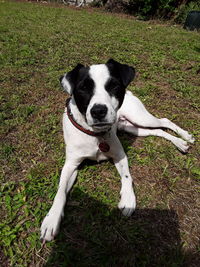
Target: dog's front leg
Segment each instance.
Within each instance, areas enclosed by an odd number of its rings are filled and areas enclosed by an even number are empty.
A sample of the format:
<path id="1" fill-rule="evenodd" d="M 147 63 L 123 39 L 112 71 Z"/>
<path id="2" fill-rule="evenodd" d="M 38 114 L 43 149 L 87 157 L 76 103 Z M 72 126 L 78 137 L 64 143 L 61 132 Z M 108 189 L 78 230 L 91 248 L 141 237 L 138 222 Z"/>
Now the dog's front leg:
<path id="1" fill-rule="evenodd" d="M 121 192 L 120 190 L 121 199 L 118 205 L 119 209 L 121 210 L 123 215 L 128 216 L 132 214 L 136 207 L 136 199 L 133 188 L 133 180 L 130 173 L 128 163 L 127 157 L 120 142 L 117 139 L 117 146 L 114 146 L 118 148 L 115 152 L 113 157 L 114 163 L 121 177 Z"/>
<path id="2" fill-rule="evenodd" d="M 66 195 L 70 190 L 76 178 L 77 172 L 77 168 L 81 161 L 77 160 L 67 160 L 64 165 L 62 171 L 60 179 L 59 186 L 58 190 L 54 199 L 53 205 L 44 219 L 41 226 L 41 239 L 45 241 L 49 241 L 53 240 L 56 234 L 58 233 L 61 220 L 64 214 L 64 208 L 66 200 Z"/>
<path id="3" fill-rule="evenodd" d="M 118 205 L 119 208 L 124 216 L 130 216 L 134 211 L 136 207 L 136 199 L 133 188 L 133 181 L 131 175 L 129 171 L 127 158 L 126 156 L 118 161 L 114 161 L 115 163 L 115 165 L 121 177 L 121 192 L 120 190 L 121 199 Z"/>

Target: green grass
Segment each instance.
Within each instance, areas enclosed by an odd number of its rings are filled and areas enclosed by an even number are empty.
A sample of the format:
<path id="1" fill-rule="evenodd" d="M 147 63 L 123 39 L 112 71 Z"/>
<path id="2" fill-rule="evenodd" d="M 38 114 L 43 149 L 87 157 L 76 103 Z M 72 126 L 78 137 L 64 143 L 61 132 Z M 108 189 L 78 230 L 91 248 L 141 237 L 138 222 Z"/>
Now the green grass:
<path id="1" fill-rule="evenodd" d="M 117 15 L 113 15 L 90 9 L 71 9 L 67 7 L 0 1 L 0 9 L 1 73 L 0 77 L 1 87 L 0 93 L 1 107 L 0 119 L 1 149 L 1 180 L 0 239 L 1 245 L 0 254 L 1 266 L 183 266 L 198 266 L 199 258 L 199 211 L 200 175 L 199 156 L 200 152 L 199 137 L 200 126 L 199 121 L 199 81 L 200 37 L 198 33 L 186 31 L 176 25 L 164 25 L 160 22 L 143 22 Z M 138 73 L 136 79 L 129 87 L 145 104 L 154 115 L 161 117 L 167 117 L 195 135 L 196 141 L 186 156 L 182 154 L 170 143 L 160 138 L 150 137 L 137 139 L 127 134 L 120 134 L 120 138 L 128 156 L 131 172 L 135 179 L 135 187 L 138 205 L 135 214 L 130 218 L 124 218 L 116 208 L 119 200 L 120 179 L 112 163 L 106 162 L 99 164 L 86 163 L 80 169 L 77 182 L 70 195 L 60 233 L 56 240 L 41 247 L 39 228 L 42 220 L 50 207 L 56 192 L 60 173 L 64 160 L 64 146 L 61 119 L 66 97 L 60 88 L 58 80 L 60 76 L 71 69 L 79 62 L 87 65 L 104 62 L 111 57 L 126 64 L 134 65 Z"/>

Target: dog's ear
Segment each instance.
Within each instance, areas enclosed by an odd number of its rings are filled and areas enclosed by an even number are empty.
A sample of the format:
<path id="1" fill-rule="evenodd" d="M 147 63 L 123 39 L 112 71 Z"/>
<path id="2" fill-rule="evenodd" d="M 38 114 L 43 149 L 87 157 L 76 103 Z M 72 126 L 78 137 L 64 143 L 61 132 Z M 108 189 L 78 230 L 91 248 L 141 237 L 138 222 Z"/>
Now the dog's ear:
<path id="1" fill-rule="evenodd" d="M 135 75 L 135 69 L 132 67 L 128 65 L 124 64 L 122 64 L 112 59 L 109 59 L 106 64 L 108 67 L 111 73 L 115 78 L 120 79 L 120 80 L 125 88 L 129 85 L 130 82 L 134 79 Z"/>
<path id="2" fill-rule="evenodd" d="M 67 73 L 63 76 L 60 77 L 60 82 L 63 88 L 68 94 L 72 95 L 73 91 L 74 87 L 75 88 L 79 73 L 80 69 L 84 68 L 84 65 L 80 64 L 78 64 L 73 70 Z"/>

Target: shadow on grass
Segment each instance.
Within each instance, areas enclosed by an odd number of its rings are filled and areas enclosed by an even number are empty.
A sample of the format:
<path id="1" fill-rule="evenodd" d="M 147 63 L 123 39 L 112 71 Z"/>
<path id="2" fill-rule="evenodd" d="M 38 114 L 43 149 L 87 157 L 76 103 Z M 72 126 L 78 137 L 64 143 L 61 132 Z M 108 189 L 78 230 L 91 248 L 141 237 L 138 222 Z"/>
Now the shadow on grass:
<path id="1" fill-rule="evenodd" d="M 138 209 L 135 212 L 130 218 L 123 217 L 118 209 L 109 210 L 109 207 L 92 198 L 78 188 L 74 188 L 68 206 L 66 207 L 64 220 L 61 225 L 60 233 L 57 237 L 51 254 L 47 262 L 44 266 L 182 266 L 184 258 L 181 249 L 181 245 L 178 220 L 177 214 L 172 210 Z"/>

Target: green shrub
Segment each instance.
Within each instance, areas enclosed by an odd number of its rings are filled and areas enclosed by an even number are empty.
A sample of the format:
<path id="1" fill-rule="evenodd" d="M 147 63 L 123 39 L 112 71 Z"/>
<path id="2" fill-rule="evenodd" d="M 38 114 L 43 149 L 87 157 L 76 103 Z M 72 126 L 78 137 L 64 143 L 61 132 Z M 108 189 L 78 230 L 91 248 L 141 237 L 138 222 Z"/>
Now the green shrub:
<path id="1" fill-rule="evenodd" d="M 178 6 L 183 2 L 185 3 L 187 1 L 181 0 L 182 1 L 168 0 L 156 0 L 158 1 L 152 0 L 129 0 L 129 5 L 128 7 L 131 13 L 135 13 L 145 18 L 159 17 L 166 18 L 170 18 L 174 13 Z"/>
<path id="2" fill-rule="evenodd" d="M 192 10 L 199 10 L 199 8 L 200 4 L 198 0 L 194 1 L 188 0 L 178 0 L 180 1 L 172 0 L 131 0 L 105 0 L 103 1 L 98 1 L 96 2 L 101 2 L 108 10 L 113 11 L 119 11 L 131 14 L 136 15 L 143 19 L 158 18 L 170 19 L 175 17 L 177 22 L 182 23 L 185 19 L 187 15 L 188 12 Z"/>

